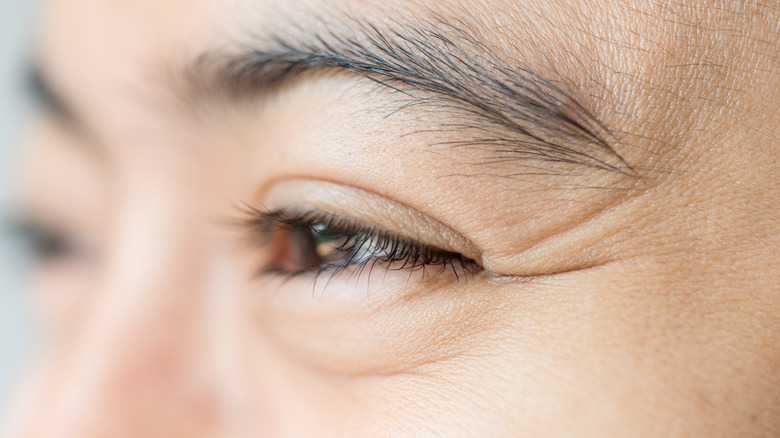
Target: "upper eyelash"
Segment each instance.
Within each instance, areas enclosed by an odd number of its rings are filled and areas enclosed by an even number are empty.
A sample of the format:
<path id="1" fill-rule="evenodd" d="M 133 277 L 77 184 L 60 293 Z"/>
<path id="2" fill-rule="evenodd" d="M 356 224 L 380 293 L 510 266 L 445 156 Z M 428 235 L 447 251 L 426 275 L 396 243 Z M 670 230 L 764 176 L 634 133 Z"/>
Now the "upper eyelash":
<path id="1" fill-rule="evenodd" d="M 286 208 L 273 210 L 260 210 L 252 209 L 248 224 L 255 236 L 259 236 L 261 244 L 267 244 L 275 232 L 281 229 L 291 229 L 299 227 L 311 228 L 317 223 L 322 223 L 330 232 L 347 238 L 341 249 L 347 250 L 361 247 L 369 242 L 377 242 L 370 245 L 374 254 L 383 253 L 381 257 L 371 257 L 363 261 L 343 265 L 335 264 L 326 264 L 313 268 L 294 271 L 289 271 L 266 267 L 261 272 L 279 274 L 288 277 L 294 277 L 306 274 L 314 274 L 316 278 L 321 274 L 328 272 L 334 276 L 348 269 L 353 270 L 359 275 L 368 268 L 369 272 L 380 263 L 388 271 L 396 270 L 421 271 L 428 273 L 427 269 L 432 266 L 440 267 L 434 275 L 450 270 L 459 279 L 461 275 L 473 270 L 478 266 L 476 262 L 458 253 L 444 250 L 395 234 L 374 226 L 363 224 L 319 209 L 307 210 L 299 208 Z M 401 266 L 391 266 L 400 262 Z"/>

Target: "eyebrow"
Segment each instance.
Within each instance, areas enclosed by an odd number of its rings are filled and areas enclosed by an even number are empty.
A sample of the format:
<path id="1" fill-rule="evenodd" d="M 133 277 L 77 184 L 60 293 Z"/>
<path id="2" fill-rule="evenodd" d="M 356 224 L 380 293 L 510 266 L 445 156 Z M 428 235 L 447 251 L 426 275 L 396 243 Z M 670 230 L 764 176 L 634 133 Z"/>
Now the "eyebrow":
<path id="1" fill-rule="evenodd" d="M 35 101 L 41 105 L 53 115 L 65 121 L 70 125 L 81 126 L 85 125 L 68 103 L 46 78 L 41 68 L 36 64 L 32 64 L 27 70 L 26 80 L 27 90 Z"/>
<path id="2" fill-rule="evenodd" d="M 380 26 L 366 20 L 346 16 L 325 22 L 322 28 L 333 29 L 320 33 L 298 27 L 294 36 L 273 35 L 254 47 L 236 54 L 209 52 L 198 57 L 189 70 L 188 89 L 196 94 L 211 95 L 216 92 L 234 99 L 246 99 L 269 94 L 306 73 L 328 71 L 350 72 L 408 97 L 407 101 L 393 112 L 422 106 L 440 112 L 445 120 L 441 125 L 428 131 L 457 131 L 463 138 L 435 144 L 456 147 L 478 147 L 488 151 L 488 158 L 482 162 L 490 164 L 531 160 L 570 164 L 636 176 L 633 167 L 614 149 L 615 139 L 610 130 L 583 105 L 571 80 L 550 69 L 543 75 L 529 64 L 499 53 L 476 37 L 462 21 L 452 21 L 442 18 L 401 23 L 396 21 Z"/>

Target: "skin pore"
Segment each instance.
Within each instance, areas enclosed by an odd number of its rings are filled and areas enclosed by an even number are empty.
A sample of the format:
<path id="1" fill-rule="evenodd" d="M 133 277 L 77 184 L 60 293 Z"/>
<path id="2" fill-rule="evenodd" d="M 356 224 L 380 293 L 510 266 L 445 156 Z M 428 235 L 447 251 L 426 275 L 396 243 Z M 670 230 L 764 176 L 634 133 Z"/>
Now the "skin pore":
<path id="1" fill-rule="evenodd" d="M 10 417 L 10 437 L 50 437 L 573 436 L 771 436 L 780 432 L 780 214 L 779 5 L 775 0 L 735 1 L 441 1 L 248 0 L 144 1 L 51 0 L 44 18 L 37 57 L 41 91 L 48 103 L 26 155 L 25 215 L 66 244 L 39 263 L 31 293 L 47 336 Z"/>

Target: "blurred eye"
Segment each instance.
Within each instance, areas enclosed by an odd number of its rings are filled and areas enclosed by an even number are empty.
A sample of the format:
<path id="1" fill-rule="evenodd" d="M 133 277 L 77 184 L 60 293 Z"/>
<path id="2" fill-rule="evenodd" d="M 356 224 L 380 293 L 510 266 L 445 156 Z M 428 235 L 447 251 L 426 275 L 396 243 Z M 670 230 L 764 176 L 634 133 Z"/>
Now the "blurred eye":
<path id="1" fill-rule="evenodd" d="M 43 225 L 30 220 L 23 220 L 14 227 L 22 251 L 32 257 L 33 261 L 39 266 L 60 263 L 85 263 L 93 259 L 93 252 L 86 242 L 67 232 L 52 226 Z"/>

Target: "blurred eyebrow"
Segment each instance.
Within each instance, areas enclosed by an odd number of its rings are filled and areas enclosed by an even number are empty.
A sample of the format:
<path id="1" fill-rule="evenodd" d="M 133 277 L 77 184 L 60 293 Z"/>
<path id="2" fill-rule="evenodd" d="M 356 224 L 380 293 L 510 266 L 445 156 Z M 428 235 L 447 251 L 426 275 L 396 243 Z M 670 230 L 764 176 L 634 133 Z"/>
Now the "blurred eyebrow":
<path id="1" fill-rule="evenodd" d="M 226 95 L 235 100 L 256 98 L 273 92 L 293 80 L 307 73 L 333 70 L 351 72 L 409 97 L 408 101 L 395 111 L 421 106 L 435 110 L 446 116 L 444 122 L 432 131 L 457 130 L 461 139 L 440 144 L 482 147 L 491 153 L 485 162 L 491 164 L 524 160 L 573 164 L 635 176 L 633 169 L 613 147 L 614 141 L 609 129 L 582 104 L 570 81 L 548 68 L 548 78 L 527 64 L 498 53 L 479 39 L 463 21 L 451 22 L 442 18 L 379 26 L 358 18 L 343 17 L 320 28 L 331 29 L 321 34 L 298 27 L 295 37 L 271 36 L 257 47 L 232 55 L 217 52 L 205 53 L 196 60 L 189 73 L 188 89 L 196 94 Z"/>
<path id="2" fill-rule="evenodd" d="M 28 70 L 26 79 L 28 90 L 37 103 L 41 105 L 53 115 L 69 124 L 73 126 L 84 127 L 85 123 L 79 118 L 63 96 L 58 92 L 46 78 L 41 68 L 34 63 Z"/>

